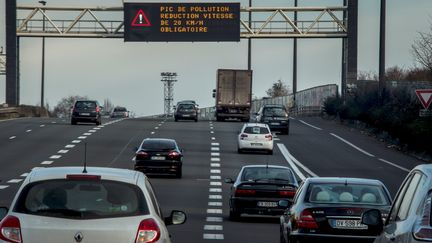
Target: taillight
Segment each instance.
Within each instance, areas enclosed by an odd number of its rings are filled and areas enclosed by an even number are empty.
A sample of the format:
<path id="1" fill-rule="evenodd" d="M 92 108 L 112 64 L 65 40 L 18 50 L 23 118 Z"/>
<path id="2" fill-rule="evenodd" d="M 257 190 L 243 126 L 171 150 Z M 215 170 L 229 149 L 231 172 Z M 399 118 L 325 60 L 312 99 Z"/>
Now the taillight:
<path id="1" fill-rule="evenodd" d="M 176 151 L 171 151 L 170 153 L 169 151 L 168 157 L 171 159 L 178 159 L 178 158 L 180 155 L 181 154 Z"/>
<path id="2" fill-rule="evenodd" d="M 148 157 L 149 155 L 149 154 L 143 151 L 138 151 L 136 154 L 136 159 L 144 159 Z"/>
<path id="3" fill-rule="evenodd" d="M 22 243 L 21 236 L 20 222 L 18 218 L 14 216 L 7 216 L 1 221 L 0 226 L 1 235 L 0 233 L 0 239 L 8 242 L 17 243 Z"/>
<path id="4" fill-rule="evenodd" d="M 245 189 L 236 189 L 235 192 L 235 196 L 252 196 L 256 194 L 256 191 L 255 190 Z"/>
<path id="5" fill-rule="evenodd" d="M 100 111 L 100 107 L 98 105 L 96 108 L 96 112 L 99 113 Z"/>
<path id="6" fill-rule="evenodd" d="M 295 193 L 295 191 L 279 191 L 279 195 L 285 197 L 294 197 Z"/>
<path id="7" fill-rule="evenodd" d="M 265 137 L 266 139 L 271 141 L 273 137 L 271 134 L 267 134 L 269 135 L 265 135 Z"/>
<path id="8" fill-rule="evenodd" d="M 431 196 L 429 196 L 425 202 L 422 213 L 421 217 L 419 218 L 414 226 L 413 234 L 415 239 L 420 240 L 425 240 L 430 241 L 432 238 L 431 216 Z"/>
<path id="9" fill-rule="evenodd" d="M 310 229 L 314 229 L 318 228 L 318 226 L 312 214 L 309 210 L 305 209 L 300 214 L 300 216 L 297 222 L 297 227 L 300 228 Z"/>
<path id="10" fill-rule="evenodd" d="M 66 179 L 73 180 L 90 180 L 97 181 L 101 180 L 101 176 L 99 175 L 95 175 L 79 174 L 68 174 L 67 176 L 66 174 Z"/>
<path id="11" fill-rule="evenodd" d="M 240 135 L 241 140 L 242 139 L 243 139 L 247 137 L 248 137 L 248 135 L 243 133 Z"/>
<path id="12" fill-rule="evenodd" d="M 155 220 L 150 218 L 151 219 L 146 219 L 142 221 L 141 222 L 139 226 L 136 238 L 135 243 L 150 243 L 158 241 L 161 235 L 160 233 L 160 229 Z"/>

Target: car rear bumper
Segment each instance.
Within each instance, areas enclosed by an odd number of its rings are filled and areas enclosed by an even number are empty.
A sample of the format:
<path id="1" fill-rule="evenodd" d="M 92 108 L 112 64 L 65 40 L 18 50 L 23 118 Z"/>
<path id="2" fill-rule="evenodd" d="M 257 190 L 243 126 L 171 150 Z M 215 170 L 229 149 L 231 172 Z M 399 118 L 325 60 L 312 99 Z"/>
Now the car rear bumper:
<path id="1" fill-rule="evenodd" d="M 272 122 L 266 123 L 269 127 L 271 131 L 280 131 L 285 130 L 289 128 L 289 121 L 286 123 L 281 123 L 277 124 L 273 123 L 272 125 Z"/>
<path id="2" fill-rule="evenodd" d="M 346 241 L 353 242 L 372 242 L 375 240 L 376 236 L 370 236 L 348 235 L 344 235 L 322 234 L 314 234 L 302 233 L 292 232 L 289 237 L 292 241 L 296 242 L 296 240 L 298 240 L 308 242 L 348 242 Z"/>
<path id="3" fill-rule="evenodd" d="M 182 114 L 177 114 L 179 115 L 175 115 L 176 120 L 177 119 L 186 120 L 195 120 L 199 117 L 195 114 L 189 114 L 191 115 Z"/>
<path id="4" fill-rule="evenodd" d="M 95 122 L 99 120 L 99 117 L 95 116 L 72 116 L 71 119 L 77 122 Z"/>
<path id="5" fill-rule="evenodd" d="M 262 207 L 258 206 L 258 202 L 273 202 L 277 204 L 281 200 L 287 200 L 282 198 L 278 199 L 268 199 L 264 198 L 260 199 L 259 198 L 251 199 L 231 198 L 233 199 L 230 199 L 230 207 L 235 211 L 239 213 L 251 214 L 262 215 L 282 215 L 286 209 L 285 207 L 280 207 L 279 205 L 275 207 Z"/>
<path id="6" fill-rule="evenodd" d="M 239 149 L 256 150 L 273 150 L 273 145 L 274 147 L 273 141 L 250 141 L 240 140 L 238 143 L 238 147 Z M 263 145 L 256 145 L 257 143 L 261 144 Z"/>
<path id="7" fill-rule="evenodd" d="M 145 161 L 147 162 L 139 162 L 135 163 L 134 169 L 138 171 L 140 171 L 144 173 L 155 174 L 175 174 L 179 172 L 182 168 L 182 163 L 180 162 L 166 161 L 159 161 L 155 162 L 149 161 L 150 162 Z"/>

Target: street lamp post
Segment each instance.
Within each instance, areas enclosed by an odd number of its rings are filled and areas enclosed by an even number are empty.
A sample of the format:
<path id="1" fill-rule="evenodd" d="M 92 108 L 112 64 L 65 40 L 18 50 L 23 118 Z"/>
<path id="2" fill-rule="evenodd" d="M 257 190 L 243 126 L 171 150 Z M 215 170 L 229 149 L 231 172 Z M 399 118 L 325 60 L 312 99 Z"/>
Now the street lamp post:
<path id="1" fill-rule="evenodd" d="M 41 108 L 44 108 L 44 87 L 45 69 L 45 37 L 42 37 L 42 58 L 41 77 Z M 43 15 L 42 30 L 44 33 L 45 29 L 45 15 Z M 41 0 L 41 1 L 38 2 L 44 6 L 46 5 L 46 1 Z M 46 11 L 44 10 L 43 10 L 44 12 Z"/>

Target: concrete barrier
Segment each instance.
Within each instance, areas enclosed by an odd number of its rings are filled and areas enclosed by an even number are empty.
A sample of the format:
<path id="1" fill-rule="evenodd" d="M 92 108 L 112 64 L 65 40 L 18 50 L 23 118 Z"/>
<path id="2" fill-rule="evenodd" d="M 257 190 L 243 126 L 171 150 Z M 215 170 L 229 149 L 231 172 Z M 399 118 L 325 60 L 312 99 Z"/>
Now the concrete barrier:
<path id="1" fill-rule="evenodd" d="M 43 108 L 39 107 L 31 106 L 27 106 L 23 105 L 23 106 L 14 107 L 10 107 L 0 108 L 0 119 L 8 119 L 24 117 L 49 117 L 49 114 L 47 110 Z"/>

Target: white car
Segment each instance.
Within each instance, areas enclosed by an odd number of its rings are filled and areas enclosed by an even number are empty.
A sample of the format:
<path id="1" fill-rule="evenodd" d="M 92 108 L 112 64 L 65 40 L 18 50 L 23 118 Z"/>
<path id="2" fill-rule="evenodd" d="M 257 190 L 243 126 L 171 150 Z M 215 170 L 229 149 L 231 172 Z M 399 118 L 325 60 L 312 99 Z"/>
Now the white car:
<path id="1" fill-rule="evenodd" d="M 6 208 L 1 208 L 3 218 L 0 224 L 0 242 L 12 242 L 16 243 L 27 242 L 35 243 L 56 242 L 108 243 L 131 242 L 170 242 L 169 234 L 166 225 L 175 224 L 183 224 L 186 220 L 186 215 L 180 211 L 172 211 L 170 217 L 163 218 L 151 184 L 143 173 L 125 169 L 93 167 L 53 167 L 36 169 L 29 173 L 13 200 L 10 210 Z"/>
<path id="2" fill-rule="evenodd" d="M 243 125 L 243 126 L 238 136 L 238 152 L 241 153 L 246 150 L 262 150 L 267 151 L 268 154 L 273 154 L 273 136 L 267 124 L 257 123 L 247 123 Z"/>

